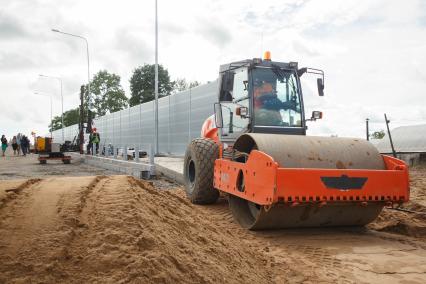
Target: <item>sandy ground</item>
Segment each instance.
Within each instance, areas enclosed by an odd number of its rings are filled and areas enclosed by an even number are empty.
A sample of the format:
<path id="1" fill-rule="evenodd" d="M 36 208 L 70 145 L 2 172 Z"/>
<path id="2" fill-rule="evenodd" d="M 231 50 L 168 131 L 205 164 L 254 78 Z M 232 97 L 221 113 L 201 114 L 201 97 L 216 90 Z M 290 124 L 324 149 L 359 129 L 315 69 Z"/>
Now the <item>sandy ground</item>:
<path id="1" fill-rule="evenodd" d="M 168 190 L 157 190 L 155 183 L 139 181 L 127 176 L 86 176 L 78 177 L 50 175 L 47 170 L 44 175 L 29 174 L 25 176 L 0 175 L 9 178 L 0 182 L 0 283 L 79 283 L 83 282 L 182 283 L 360 283 L 426 283 L 426 253 L 425 214 L 407 213 L 386 209 L 375 222 L 364 228 L 306 229 L 256 232 L 246 231 L 234 222 L 225 199 L 212 206 L 194 206 L 187 201 L 181 188 L 170 185 Z M 419 212 L 425 212 L 426 168 L 420 168 L 411 170 L 412 200 L 404 207 Z M 52 171 L 64 171 L 63 175 L 79 175 L 70 168 L 62 170 L 63 164 L 52 165 Z M 20 164 L 19 168 L 44 167 L 28 160 Z M 0 174 L 8 168 L 5 160 L 0 160 Z M 80 175 L 88 175 L 88 167 Z"/>

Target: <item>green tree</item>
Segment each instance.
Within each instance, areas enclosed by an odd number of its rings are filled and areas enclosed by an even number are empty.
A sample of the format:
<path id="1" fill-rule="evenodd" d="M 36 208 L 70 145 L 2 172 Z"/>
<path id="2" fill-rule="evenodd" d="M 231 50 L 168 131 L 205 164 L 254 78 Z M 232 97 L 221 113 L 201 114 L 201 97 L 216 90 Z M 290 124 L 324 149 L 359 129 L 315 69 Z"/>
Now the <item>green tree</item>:
<path id="1" fill-rule="evenodd" d="M 92 103 L 92 110 L 95 116 L 102 116 L 109 112 L 110 113 L 118 111 L 123 109 L 128 106 L 128 100 L 122 87 L 120 83 L 121 77 L 113 73 L 110 73 L 105 70 L 101 70 L 96 74 L 91 81 L 90 88 Z M 88 89 L 86 84 L 85 89 L 85 107 L 87 110 L 88 104 Z"/>
<path id="2" fill-rule="evenodd" d="M 381 131 L 376 131 L 371 134 L 371 138 L 374 139 L 382 139 L 385 135 L 385 134 L 384 130 L 379 130 Z"/>
<path id="3" fill-rule="evenodd" d="M 61 129 L 62 124 L 61 120 L 61 116 L 55 116 L 52 120 L 48 127 L 49 129 L 49 133 L 50 131 L 54 131 L 60 129 Z"/>
<path id="4" fill-rule="evenodd" d="M 196 81 L 192 81 L 188 83 L 185 78 L 177 78 L 173 83 L 173 92 L 175 93 L 187 90 L 188 89 L 193 88 L 200 85 L 200 82 Z"/>
<path id="5" fill-rule="evenodd" d="M 64 125 L 65 127 L 70 126 L 76 124 L 78 124 L 79 120 L 79 108 L 75 108 L 64 112 Z M 52 130 L 52 131 L 57 130 L 62 128 L 62 117 L 60 116 L 55 116 L 52 120 L 52 121 L 49 125 L 49 132 L 52 127 Z M 53 125 L 53 129 L 52 126 L 52 124 Z"/>
<path id="6" fill-rule="evenodd" d="M 134 70 L 132 75 L 129 81 L 130 83 L 131 97 L 129 101 L 131 107 L 138 104 L 154 100 L 155 96 L 154 92 L 155 70 L 155 64 L 145 64 L 139 67 Z M 166 69 L 161 65 L 158 66 L 159 86 L 159 97 L 170 95 L 170 94 L 173 89 L 173 82 L 170 81 L 170 77 L 167 69 Z"/>

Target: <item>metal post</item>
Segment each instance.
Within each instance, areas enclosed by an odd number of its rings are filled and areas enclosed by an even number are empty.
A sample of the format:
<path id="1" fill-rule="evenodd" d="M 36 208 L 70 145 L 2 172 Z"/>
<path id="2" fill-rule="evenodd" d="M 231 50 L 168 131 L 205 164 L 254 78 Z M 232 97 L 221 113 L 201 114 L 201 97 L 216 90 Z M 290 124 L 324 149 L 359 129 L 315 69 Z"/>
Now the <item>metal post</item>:
<path id="1" fill-rule="evenodd" d="M 135 158 L 134 157 L 135 162 L 139 162 L 139 147 L 135 146 L 134 148 Z"/>
<path id="2" fill-rule="evenodd" d="M 82 38 L 84 39 L 86 43 L 87 59 L 87 67 L 88 85 L 88 106 L 91 111 L 92 108 L 92 103 L 90 89 L 90 66 L 89 53 L 89 49 L 88 42 L 86 38 Z"/>
<path id="3" fill-rule="evenodd" d="M 111 138 L 112 142 L 113 154 L 114 159 L 116 156 L 114 155 L 115 151 L 116 144 L 115 141 L 115 113 L 112 113 L 112 140 Z"/>
<path id="4" fill-rule="evenodd" d="M 389 126 L 389 122 L 391 121 L 387 119 L 386 112 L 384 115 L 387 128 L 387 130 L 388 134 L 391 147 L 393 155 L 396 159 L 397 156 L 396 155 L 396 152 L 394 148 L 393 142 L 390 131 Z"/>
<path id="5" fill-rule="evenodd" d="M 80 154 L 84 154 L 84 90 L 84 85 L 82 85 L 80 91 L 80 107 L 79 126 L 79 142 Z"/>
<path id="6" fill-rule="evenodd" d="M 158 84 L 158 7 L 157 0 L 155 0 L 155 144 L 155 154 L 158 154 L 159 150 L 158 133 Z"/>
<path id="7" fill-rule="evenodd" d="M 153 145 L 151 144 L 149 144 L 149 163 L 150 165 L 154 165 L 154 154 L 155 156 L 153 149 Z"/>
<path id="8" fill-rule="evenodd" d="M 170 112 L 171 114 L 170 109 L 170 96 L 171 98 L 170 94 L 168 97 L 168 154 L 172 153 L 171 152 L 170 145 Z"/>
<path id="9" fill-rule="evenodd" d="M 366 140 L 369 141 L 369 118 L 366 118 Z"/>
<path id="10" fill-rule="evenodd" d="M 139 135 L 140 133 L 139 142 L 139 146 L 141 150 L 143 148 L 142 143 L 142 122 L 141 107 L 142 109 L 141 105 L 143 104 L 139 104 Z"/>
<path id="11" fill-rule="evenodd" d="M 188 143 L 192 142 L 191 141 L 191 122 L 192 116 L 191 112 L 192 108 L 192 96 L 191 98 L 192 91 L 190 87 L 189 92 L 189 113 L 188 130 Z"/>
<path id="12" fill-rule="evenodd" d="M 120 121 L 119 119 L 120 123 L 120 137 L 119 142 L 119 146 L 122 150 L 123 145 L 122 147 L 122 119 L 121 121 L 122 115 L 120 110 L 119 112 L 120 116 L 119 117 Z"/>
<path id="13" fill-rule="evenodd" d="M 62 132 L 62 143 L 65 143 L 64 132 L 64 112 L 63 105 L 64 107 L 63 100 L 63 88 L 62 79 L 60 79 L 61 96 L 61 116 Z"/>
<path id="14" fill-rule="evenodd" d="M 50 95 L 50 118 L 51 122 L 50 135 L 52 139 L 53 137 L 52 133 L 53 125 L 53 108 L 52 95 Z"/>

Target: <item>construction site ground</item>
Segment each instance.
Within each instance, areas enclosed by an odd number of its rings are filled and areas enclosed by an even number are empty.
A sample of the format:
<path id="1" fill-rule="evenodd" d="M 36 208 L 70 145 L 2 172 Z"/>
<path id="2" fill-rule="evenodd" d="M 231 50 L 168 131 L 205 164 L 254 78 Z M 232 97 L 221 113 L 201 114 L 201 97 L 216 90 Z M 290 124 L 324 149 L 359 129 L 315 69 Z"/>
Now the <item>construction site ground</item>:
<path id="1" fill-rule="evenodd" d="M 189 203 L 180 185 L 165 180 L 145 181 L 88 166 L 78 161 L 66 166 L 57 160 L 41 166 L 34 155 L 28 157 L 8 157 L 0 159 L 0 283 L 85 283 L 89 282 L 108 283 L 290 283 L 426 283 L 426 166 L 411 169 L 411 200 L 404 208 L 422 213 L 410 213 L 385 209 L 376 221 L 364 228 L 337 228 L 299 229 L 255 232 L 242 229 L 233 219 L 223 196 L 216 205 L 198 206 Z"/>

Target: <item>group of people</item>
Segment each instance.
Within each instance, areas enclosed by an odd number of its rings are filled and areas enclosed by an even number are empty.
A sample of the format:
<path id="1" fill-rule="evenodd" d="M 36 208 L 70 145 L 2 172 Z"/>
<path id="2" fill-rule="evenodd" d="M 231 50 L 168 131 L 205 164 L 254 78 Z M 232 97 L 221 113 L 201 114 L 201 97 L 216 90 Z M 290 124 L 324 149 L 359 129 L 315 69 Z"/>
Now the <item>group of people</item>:
<path id="1" fill-rule="evenodd" d="M 6 150 L 10 144 L 11 148 L 12 147 L 14 154 L 19 156 L 22 152 L 23 157 L 27 155 L 25 154 L 29 154 L 30 150 L 30 142 L 29 138 L 25 135 L 18 133 L 17 135 L 13 137 L 9 142 L 4 134 L 1 138 L 1 143 L 2 155 L 4 158 Z"/>

